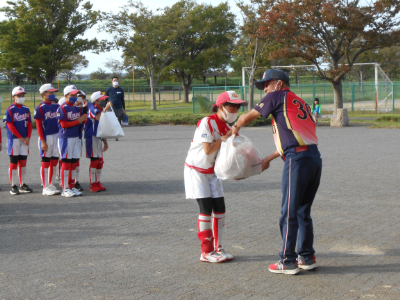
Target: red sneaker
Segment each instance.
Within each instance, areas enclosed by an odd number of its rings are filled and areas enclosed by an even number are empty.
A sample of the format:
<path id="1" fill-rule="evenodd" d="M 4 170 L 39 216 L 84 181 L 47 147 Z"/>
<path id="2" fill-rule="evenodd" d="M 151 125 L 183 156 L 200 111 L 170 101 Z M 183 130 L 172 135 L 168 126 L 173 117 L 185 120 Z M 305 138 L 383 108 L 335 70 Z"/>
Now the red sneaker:
<path id="1" fill-rule="evenodd" d="M 297 262 L 294 263 L 290 265 L 285 265 L 281 262 L 280 261 L 275 264 L 273 264 L 269 265 L 269 268 L 268 268 L 270 272 L 275 273 L 283 274 L 294 275 L 300 272 L 300 270 L 298 267 Z"/>
<path id="2" fill-rule="evenodd" d="M 100 191 L 104 191 L 107 189 L 103 186 L 102 186 L 100 182 L 98 182 L 96 183 L 98 188 L 99 188 Z"/>
<path id="3" fill-rule="evenodd" d="M 93 192 L 100 192 L 100 188 L 98 187 L 97 183 L 93 183 L 90 188 L 90 191 Z"/>

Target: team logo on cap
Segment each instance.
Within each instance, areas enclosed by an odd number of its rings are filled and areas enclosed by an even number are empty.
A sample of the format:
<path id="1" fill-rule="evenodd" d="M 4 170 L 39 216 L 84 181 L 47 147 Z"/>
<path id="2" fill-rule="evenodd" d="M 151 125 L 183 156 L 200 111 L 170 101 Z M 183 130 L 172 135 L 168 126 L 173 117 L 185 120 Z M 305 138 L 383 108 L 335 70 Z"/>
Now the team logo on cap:
<path id="1" fill-rule="evenodd" d="M 21 87 L 17 90 L 22 91 L 23 91 L 23 88 Z"/>
<path id="2" fill-rule="evenodd" d="M 78 89 L 74 86 L 72 86 L 73 91 L 74 90 L 76 90 Z"/>
<path id="3" fill-rule="evenodd" d="M 232 93 L 232 97 L 237 98 L 238 98 L 238 95 L 236 93 Z"/>

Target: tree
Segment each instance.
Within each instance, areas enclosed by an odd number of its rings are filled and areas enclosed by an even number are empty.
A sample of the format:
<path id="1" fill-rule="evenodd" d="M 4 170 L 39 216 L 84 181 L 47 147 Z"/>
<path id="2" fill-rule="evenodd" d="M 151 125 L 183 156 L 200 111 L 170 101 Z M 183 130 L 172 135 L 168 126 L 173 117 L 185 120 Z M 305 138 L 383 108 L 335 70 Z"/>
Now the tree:
<path id="1" fill-rule="evenodd" d="M 8 70 L 14 69 L 30 77 L 39 79 L 41 83 L 51 83 L 56 76 L 58 70 L 67 69 L 69 59 L 83 51 L 94 50 L 98 44 L 97 39 L 86 39 L 78 38 L 97 23 L 100 13 L 92 10 L 92 4 L 88 2 L 83 3 L 83 0 L 19 0 L 17 1 L 8 1 L 8 6 L 0 8 L 0 12 L 4 12 L 8 19 L 0 23 L 0 66 Z"/>
<path id="2" fill-rule="evenodd" d="M 67 79 L 69 85 L 72 79 L 77 76 L 77 73 L 81 71 L 83 68 L 87 68 L 89 63 L 89 61 L 82 55 L 78 54 L 69 58 L 65 64 L 64 63 L 65 69 L 60 71 L 60 75 Z"/>
<path id="3" fill-rule="evenodd" d="M 111 75 L 104 70 L 100 68 L 98 68 L 98 70 L 91 73 L 90 74 L 90 79 L 93 80 L 100 79 L 98 80 L 103 80 L 109 78 Z"/>
<path id="4" fill-rule="evenodd" d="M 152 101 L 151 108 L 156 111 L 156 92 L 155 88 L 159 80 L 162 70 L 167 64 L 171 62 L 174 46 L 173 42 L 178 33 L 178 29 L 174 20 L 170 18 L 171 12 L 168 7 L 164 9 L 159 9 L 154 12 L 145 7 L 141 2 L 135 2 L 131 0 L 124 6 L 122 11 L 114 15 L 105 15 L 106 23 L 104 29 L 113 34 L 114 38 L 113 45 L 118 48 L 122 48 L 126 57 L 135 57 L 135 64 L 141 67 L 150 80 L 151 96 Z M 129 12 L 132 8 L 136 12 Z"/>
<path id="5" fill-rule="evenodd" d="M 175 41 L 174 59 L 168 64 L 168 69 L 181 83 L 184 93 L 184 102 L 189 102 L 189 93 L 190 87 L 195 77 L 200 77 L 209 70 L 225 69 L 230 60 L 236 34 L 235 15 L 229 11 L 229 7 L 227 3 L 222 3 L 215 7 L 211 5 L 203 4 L 198 5 L 194 1 L 188 0 L 182 0 L 170 7 L 171 17 L 181 30 Z"/>
<path id="6" fill-rule="evenodd" d="M 112 75 L 121 78 L 123 74 L 125 67 L 124 63 L 116 59 L 108 58 L 106 63 L 105 64 L 106 67 L 111 70 Z"/>
<path id="7" fill-rule="evenodd" d="M 390 46 L 398 44 L 400 40 L 400 32 L 398 28 L 400 21 L 397 15 L 400 9 L 400 1 L 393 1 L 379 0 L 365 3 L 358 0 L 295 0 L 291 1 L 283 0 L 254 0 L 261 4 L 260 11 L 263 23 L 259 28 L 258 32 L 265 37 L 273 37 L 285 47 L 271 54 L 269 58 L 280 57 L 299 57 L 312 63 L 317 67 L 317 74 L 320 78 L 328 81 L 332 84 L 334 91 L 334 103 L 335 111 L 343 107 L 342 80 L 352 67 L 360 55 L 366 51 Z M 329 63 L 330 67 L 324 68 L 323 63 Z M 341 59 L 344 63 L 340 64 Z"/>

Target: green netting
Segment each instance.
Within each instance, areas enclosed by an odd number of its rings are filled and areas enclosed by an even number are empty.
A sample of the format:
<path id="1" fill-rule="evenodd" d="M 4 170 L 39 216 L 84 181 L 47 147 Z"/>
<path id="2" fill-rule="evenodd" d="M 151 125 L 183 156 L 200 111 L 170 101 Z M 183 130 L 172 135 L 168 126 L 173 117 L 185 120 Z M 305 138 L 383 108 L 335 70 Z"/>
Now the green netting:
<path id="1" fill-rule="evenodd" d="M 393 112 L 400 109 L 400 84 L 380 84 L 376 85 L 372 83 L 365 84 L 357 83 L 351 84 L 343 84 L 343 106 L 349 110 L 367 110 L 385 112 Z M 244 101 L 249 101 L 249 86 L 218 86 L 214 87 L 193 87 L 193 113 L 210 113 L 212 106 L 215 102 L 219 94 L 225 91 L 232 90 L 236 92 Z M 334 107 L 334 95 L 332 86 L 329 84 L 292 84 L 289 89 L 311 106 L 315 97 L 319 98 L 323 110 L 333 111 Z M 254 106 L 265 96 L 264 92 L 254 88 Z M 378 92 L 376 98 L 376 89 Z"/>

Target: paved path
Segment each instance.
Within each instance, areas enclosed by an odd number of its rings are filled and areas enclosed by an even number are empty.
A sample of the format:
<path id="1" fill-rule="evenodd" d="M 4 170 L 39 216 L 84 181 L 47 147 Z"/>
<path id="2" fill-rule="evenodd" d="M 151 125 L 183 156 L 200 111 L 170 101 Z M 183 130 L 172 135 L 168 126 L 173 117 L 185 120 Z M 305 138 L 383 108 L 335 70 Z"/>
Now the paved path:
<path id="1" fill-rule="evenodd" d="M 279 159 L 273 162 L 269 170 L 258 176 L 238 182 L 228 180 L 224 184 L 227 207 L 225 247 L 236 257 L 232 262 L 214 265 L 199 262 L 200 246 L 196 234 L 198 208 L 194 201 L 184 199 L 183 164 L 194 130 L 194 126 L 148 126 L 125 128 L 126 137 L 118 142 L 110 141 L 110 150 L 105 153 L 104 182 L 108 192 L 92 194 L 88 192 L 88 160 L 83 157 L 81 180 L 85 193 L 83 197 L 67 199 L 58 196 L 44 197 L 40 192 L 38 152 L 35 133 L 28 162 L 28 182 L 35 192 L 29 195 L 12 196 L 6 191 L 0 193 L 0 299 L 365 299 L 400 299 L 400 271 L 399 130 L 365 128 L 360 126 L 345 128 L 317 127 L 323 161 L 322 183 L 313 208 L 317 257 L 320 267 L 315 272 L 302 272 L 296 276 L 271 274 L 267 269 L 268 264 L 276 262 L 281 244 L 278 225 L 280 206 L 280 180 L 283 163 Z M 251 138 L 264 156 L 275 150 L 270 127 L 245 129 L 241 132 Z M 7 168 L 9 160 L 3 150 L 0 154 L 0 182 L 3 188 L 8 188 Z"/>

